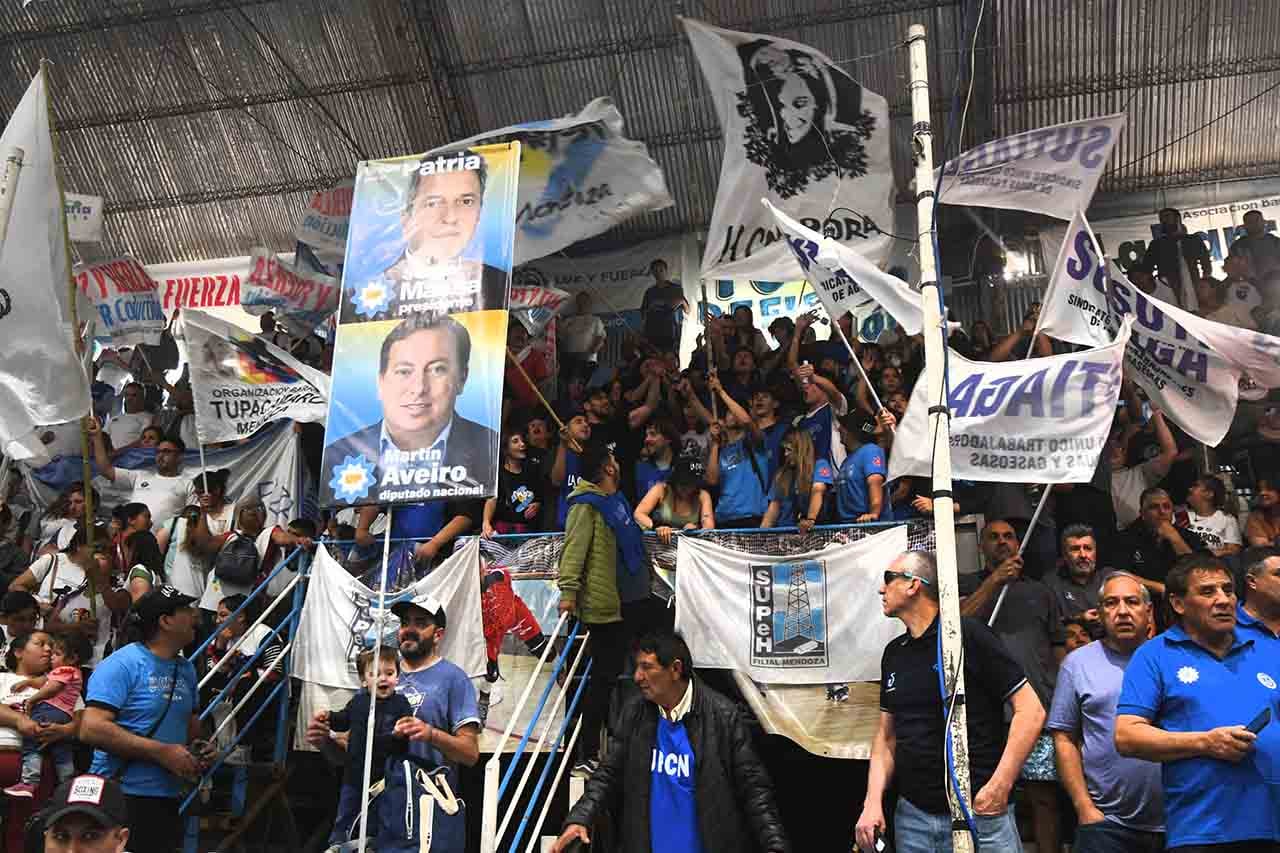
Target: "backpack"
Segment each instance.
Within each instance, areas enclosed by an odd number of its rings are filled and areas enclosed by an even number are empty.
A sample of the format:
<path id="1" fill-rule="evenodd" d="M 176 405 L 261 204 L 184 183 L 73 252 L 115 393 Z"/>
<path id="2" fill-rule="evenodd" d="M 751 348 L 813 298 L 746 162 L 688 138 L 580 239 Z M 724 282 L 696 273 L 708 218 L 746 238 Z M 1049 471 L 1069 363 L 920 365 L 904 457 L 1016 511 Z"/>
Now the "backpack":
<path id="1" fill-rule="evenodd" d="M 213 564 L 213 571 L 216 578 L 225 583 L 237 586 L 251 586 L 258 574 L 259 556 L 253 540 L 238 533 L 233 533 L 215 557 Z"/>

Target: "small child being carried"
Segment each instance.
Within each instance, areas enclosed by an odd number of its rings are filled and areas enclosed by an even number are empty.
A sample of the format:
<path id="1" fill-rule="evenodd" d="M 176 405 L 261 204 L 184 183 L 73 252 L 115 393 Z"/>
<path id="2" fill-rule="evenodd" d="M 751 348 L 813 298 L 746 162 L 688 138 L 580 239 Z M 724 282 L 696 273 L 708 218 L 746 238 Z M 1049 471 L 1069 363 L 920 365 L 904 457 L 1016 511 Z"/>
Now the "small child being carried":
<path id="1" fill-rule="evenodd" d="M 88 638 L 82 634 L 73 632 L 56 636 L 53 641 L 51 660 L 52 670 L 46 675 L 27 679 L 14 685 L 14 692 L 33 687 L 38 691 L 23 702 L 23 711 L 38 723 L 70 723 L 83 690 L 83 677 L 79 665 L 92 658 L 92 647 Z M 35 738 L 23 738 L 20 782 L 3 789 L 7 796 L 19 798 L 32 798 L 40 785 L 42 772 L 42 747 Z M 50 748 L 59 782 L 65 781 L 75 775 L 71 740 L 61 740 L 52 744 Z"/>

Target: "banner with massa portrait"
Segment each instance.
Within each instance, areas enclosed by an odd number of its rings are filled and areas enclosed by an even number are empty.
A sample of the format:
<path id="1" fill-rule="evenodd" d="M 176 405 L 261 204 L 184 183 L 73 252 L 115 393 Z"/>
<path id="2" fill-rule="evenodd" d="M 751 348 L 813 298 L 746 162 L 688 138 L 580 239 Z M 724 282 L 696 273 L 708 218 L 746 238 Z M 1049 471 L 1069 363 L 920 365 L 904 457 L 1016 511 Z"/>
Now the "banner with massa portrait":
<path id="1" fill-rule="evenodd" d="M 489 497 L 496 493 L 498 443 L 520 144 L 509 143 L 435 154 L 361 163 L 357 172 L 345 258 L 320 488 L 324 506 L 409 503 Z"/>

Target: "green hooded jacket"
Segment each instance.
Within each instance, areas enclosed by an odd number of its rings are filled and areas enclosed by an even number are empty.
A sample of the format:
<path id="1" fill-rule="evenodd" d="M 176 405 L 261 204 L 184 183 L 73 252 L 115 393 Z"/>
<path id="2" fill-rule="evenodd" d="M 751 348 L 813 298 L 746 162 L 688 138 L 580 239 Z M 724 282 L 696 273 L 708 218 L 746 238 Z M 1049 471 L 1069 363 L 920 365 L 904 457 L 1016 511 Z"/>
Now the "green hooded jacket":
<path id="1" fill-rule="evenodd" d="M 621 602 L 617 581 L 617 540 L 604 518 L 596 509 L 584 503 L 570 505 L 566 520 L 564 543 L 560 559 L 558 583 L 562 601 L 575 601 L 578 618 L 585 623 L 602 624 L 622 621 Z M 586 480 L 580 480 L 569 497 L 587 493 L 606 495 L 596 485 Z"/>

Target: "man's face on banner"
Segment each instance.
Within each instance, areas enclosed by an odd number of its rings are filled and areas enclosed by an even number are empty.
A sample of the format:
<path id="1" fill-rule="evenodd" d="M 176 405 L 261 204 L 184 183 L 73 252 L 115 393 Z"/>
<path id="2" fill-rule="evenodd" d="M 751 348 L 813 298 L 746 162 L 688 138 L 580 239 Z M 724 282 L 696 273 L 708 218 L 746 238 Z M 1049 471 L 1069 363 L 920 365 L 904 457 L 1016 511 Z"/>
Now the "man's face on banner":
<path id="1" fill-rule="evenodd" d="M 428 448 L 452 417 L 457 396 L 461 393 L 467 377 L 467 366 L 459 363 L 456 347 L 450 333 L 444 329 L 423 329 L 393 344 L 388 355 L 386 371 L 378 378 L 378 396 L 382 404 L 385 424 L 397 447 L 404 451 Z"/>
<path id="2" fill-rule="evenodd" d="M 479 222 L 482 203 L 482 193 L 478 173 L 474 171 L 455 171 L 421 176 L 412 206 L 403 216 L 403 232 L 408 250 L 416 256 L 429 257 L 438 262 L 447 261 L 459 256 L 470 241 Z"/>

